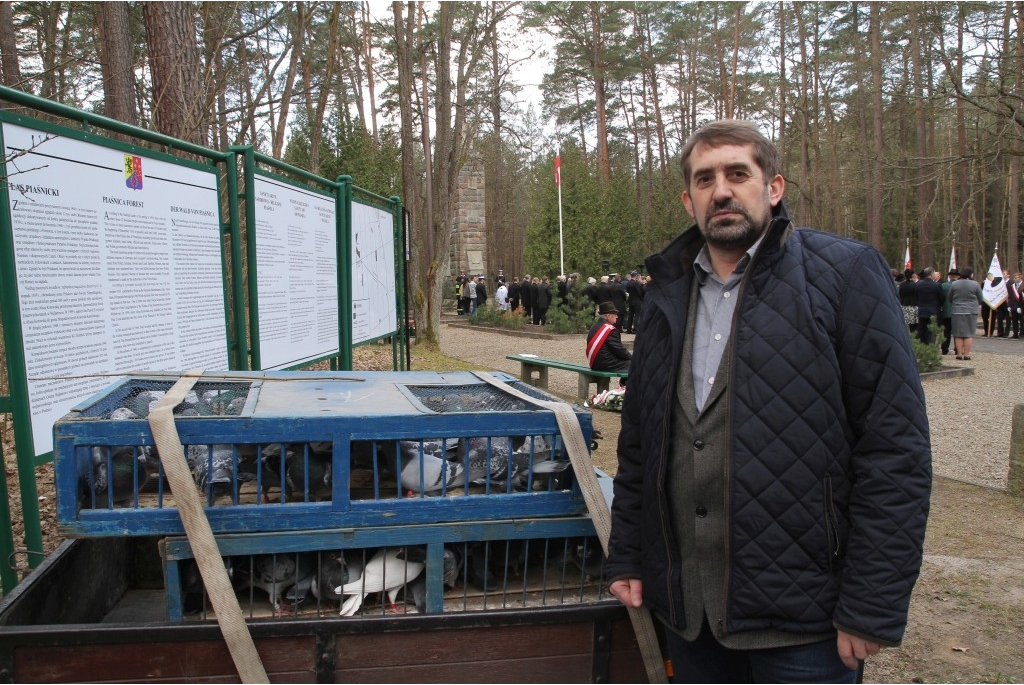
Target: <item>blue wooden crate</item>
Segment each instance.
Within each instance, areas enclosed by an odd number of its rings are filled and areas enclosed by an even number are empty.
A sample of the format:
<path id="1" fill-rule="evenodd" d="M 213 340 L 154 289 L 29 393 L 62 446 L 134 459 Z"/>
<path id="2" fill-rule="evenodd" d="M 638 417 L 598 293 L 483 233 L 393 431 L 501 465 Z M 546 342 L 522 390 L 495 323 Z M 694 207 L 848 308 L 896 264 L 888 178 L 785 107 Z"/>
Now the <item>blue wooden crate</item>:
<path id="1" fill-rule="evenodd" d="M 554 414 L 504 392 L 467 372 L 257 372 L 204 375 L 176 411 L 175 423 L 215 533 L 298 530 L 576 515 L 586 507 L 571 471 Z M 130 376 L 77 406 L 54 426 L 57 521 L 67 536 L 174 535 L 184 532 L 145 415 L 176 377 Z M 533 397 L 549 401 L 557 399 L 502 373 L 498 379 Z M 592 437 L 591 417 L 587 409 L 575 410 L 588 445 Z"/>
<path id="2" fill-rule="evenodd" d="M 527 610 L 615 600 L 607 591 L 601 549 L 589 516 L 535 518 L 512 521 L 464 522 L 433 526 L 395 526 L 251 534 L 219 535 L 216 539 L 245 617 L 266 619 L 337 618 L 340 614 L 356 619 L 407 613 L 449 614 L 476 611 Z M 169 537 L 159 541 L 165 574 L 166 617 L 168 621 L 211 620 L 213 616 L 186 537 Z M 393 554 L 390 569 L 370 580 L 358 569 Z M 347 580 L 351 585 L 349 595 L 331 594 L 331 587 Z M 391 596 L 379 587 L 391 588 L 398 610 L 390 602 Z M 405 564 L 406 557 L 423 563 Z"/>

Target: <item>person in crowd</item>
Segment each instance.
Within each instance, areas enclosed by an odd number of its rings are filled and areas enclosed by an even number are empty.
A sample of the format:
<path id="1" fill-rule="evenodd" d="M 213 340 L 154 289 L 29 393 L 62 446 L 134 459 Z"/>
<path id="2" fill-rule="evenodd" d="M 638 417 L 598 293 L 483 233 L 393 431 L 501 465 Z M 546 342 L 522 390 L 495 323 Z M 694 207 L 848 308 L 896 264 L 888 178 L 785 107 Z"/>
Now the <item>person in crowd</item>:
<path id="1" fill-rule="evenodd" d="M 644 297 L 644 284 L 638 271 L 631 272 L 630 277 L 626 284 L 627 306 L 626 319 L 624 323 L 624 328 L 625 332 L 633 334 L 637 333 L 638 320 Z"/>
<path id="2" fill-rule="evenodd" d="M 627 294 L 624 283 L 623 285 L 618 274 L 613 274 L 610 281 L 609 297 L 605 301 L 611 301 L 619 312 L 626 312 L 627 308 Z M 620 318 L 616 320 L 616 326 L 621 333 L 623 324 Z"/>
<path id="3" fill-rule="evenodd" d="M 495 295 L 495 300 L 498 311 L 503 313 L 508 311 L 509 302 L 508 301 L 508 288 L 504 282 L 501 282 L 498 286 Z"/>
<path id="4" fill-rule="evenodd" d="M 535 276 L 533 280 L 533 325 L 546 325 L 546 320 L 547 312 L 550 306 L 552 298 L 552 291 L 548 277 L 541 279 Z"/>
<path id="5" fill-rule="evenodd" d="M 521 293 L 519 280 L 518 276 L 514 276 L 511 284 L 508 285 L 508 294 L 510 310 L 514 312 L 519 309 L 520 303 L 520 293 Z"/>
<path id="6" fill-rule="evenodd" d="M 903 307 L 905 320 L 911 332 L 916 332 L 918 329 L 919 317 L 916 274 L 908 268 L 902 275 L 902 279 L 897 278 L 899 299 L 901 306 Z"/>
<path id="7" fill-rule="evenodd" d="M 911 595 L 921 564 L 931 485 L 931 450 L 925 400 L 910 339 L 884 258 L 871 246 L 832 234 L 792 227 L 783 199 L 785 183 L 776 149 L 752 122 L 729 120 L 707 124 L 693 133 L 682 149 L 683 203 L 697 224 L 645 262 L 654 279 L 644 299 L 643 332 L 636 340 L 623 408 L 606 570 L 611 592 L 629 607 L 647 606 L 663 625 L 676 682 L 856 682 L 864 659 L 903 638 Z"/>
<path id="8" fill-rule="evenodd" d="M 469 315 L 474 315 L 476 312 L 478 304 L 477 295 L 477 277 L 472 275 L 466 285 L 465 296 L 469 304 L 468 309 Z"/>
<path id="9" fill-rule="evenodd" d="M 593 277 L 588 277 L 587 281 L 587 285 L 584 289 L 584 295 L 592 301 L 595 307 L 599 304 L 597 300 L 597 280 Z"/>
<path id="10" fill-rule="evenodd" d="M 1010 290 L 1013 280 L 1008 270 L 1003 270 L 1001 277 L 1001 282 L 1005 283 L 1007 293 L 1007 297 L 999 306 L 995 308 L 997 335 L 1002 338 L 1008 338 L 1011 334 L 1012 318 L 1010 308 Z"/>
<path id="11" fill-rule="evenodd" d="M 460 315 L 467 314 L 469 309 L 468 290 L 465 285 L 470 281 L 463 268 L 455 280 L 455 292 L 457 312 Z"/>
<path id="12" fill-rule="evenodd" d="M 970 267 L 962 267 L 959 279 L 950 285 L 949 293 L 952 310 L 952 333 L 954 342 L 955 358 L 959 360 L 970 360 L 974 338 L 977 328 L 979 309 L 987 309 L 983 304 L 982 286 L 972 279 L 973 271 Z"/>
<path id="13" fill-rule="evenodd" d="M 948 355 L 952 339 L 952 305 L 949 294 L 950 286 L 952 282 L 959 279 L 959 271 L 954 268 L 948 272 L 946 280 L 941 283 L 941 287 L 943 295 L 943 304 L 942 308 L 941 321 L 943 332 L 943 339 L 941 343 L 941 351 L 942 355 Z"/>
<path id="14" fill-rule="evenodd" d="M 556 280 L 557 295 L 559 300 L 559 304 L 563 304 L 566 300 L 568 296 L 568 288 L 569 286 L 567 276 L 561 273 Z"/>
<path id="15" fill-rule="evenodd" d="M 592 326 L 587 335 L 586 355 L 590 368 L 599 371 L 612 371 L 616 372 L 629 370 L 631 355 L 622 343 L 620 333 L 615 324 L 619 316 L 614 304 L 610 302 L 601 302 L 598 307 L 598 319 Z"/>
<path id="16" fill-rule="evenodd" d="M 934 340 L 931 328 L 932 322 L 937 322 L 942 309 L 943 299 L 942 287 L 937 279 L 938 275 L 932 267 L 926 267 L 920 271 L 916 289 L 919 319 L 917 332 L 918 338 L 922 343 L 929 344 Z"/>
<path id="17" fill-rule="evenodd" d="M 497 275 L 495 279 L 495 283 L 496 287 L 506 283 L 506 279 L 503 270 L 499 269 Z"/>
<path id="18" fill-rule="evenodd" d="M 995 317 L 992 317 L 992 308 L 983 300 L 983 305 L 981 310 L 983 337 L 990 337 L 994 334 L 995 322 Z M 985 279 L 981 285 L 983 294 L 992 287 L 996 285 L 1001 281 L 1001 276 L 997 281 L 993 273 L 987 273 Z"/>
<path id="19" fill-rule="evenodd" d="M 1024 301 L 1024 289 L 1022 289 L 1022 281 L 1024 277 L 1020 271 L 1014 274 L 1012 281 L 1008 285 L 1008 303 L 1011 319 L 1012 339 L 1020 339 L 1024 334 Z"/>
<path id="20" fill-rule="evenodd" d="M 611 301 L 611 294 L 610 275 L 604 275 L 600 277 L 600 281 L 596 288 L 596 292 L 595 292 L 598 304 L 603 301 Z"/>
<path id="21" fill-rule="evenodd" d="M 478 309 L 485 306 L 488 298 L 488 294 L 486 286 L 486 280 L 485 275 L 481 274 L 477 277 L 476 284 L 477 308 Z"/>
<path id="22" fill-rule="evenodd" d="M 528 322 L 532 321 L 532 313 L 534 298 L 534 286 L 530 274 L 526 273 L 521 286 L 521 297 L 524 310 L 524 314 Z"/>

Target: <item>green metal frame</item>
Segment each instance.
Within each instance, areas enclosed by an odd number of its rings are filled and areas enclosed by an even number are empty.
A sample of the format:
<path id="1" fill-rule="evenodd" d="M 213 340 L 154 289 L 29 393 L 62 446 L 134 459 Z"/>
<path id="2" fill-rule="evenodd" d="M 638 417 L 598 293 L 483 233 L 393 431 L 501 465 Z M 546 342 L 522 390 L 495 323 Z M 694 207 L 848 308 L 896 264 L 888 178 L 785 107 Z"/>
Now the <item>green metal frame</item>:
<path id="1" fill-rule="evenodd" d="M 387 198 L 355 186 L 350 176 L 342 175 L 333 181 L 256 152 L 251 146 L 234 146 L 230 149 L 241 163 L 243 187 L 235 196 L 243 201 L 246 232 L 247 291 L 249 320 L 249 369 L 261 368 L 261 353 L 259 336 L 258 265 L 254 235 L 256 220 L 256 197 L 251 191 L 257 175 L 335 198 L 336 213 L 336 256 L 338 267 L 338 354 L 306 361 L 292 369 L 329 359 L 332 370 L 351 370 L 353 365 L 352 302 L 351 278 L 346 277 L 351 262 L 352 202 L 383 209 L 392 214 L 395 247 L 397 331 L 359 344 L 363 345 L 389 337 L 392 342 L 392 370 L 408 370 L 408 362 L 405 343 L 408 336 L 404 296 L 404 255 L 401 249 L 401 200 L 396 197 Z M 271 170 L 289 174 L 284 176 Z"/>
<path id="2" fill-rule="evenodd" d="M 404 277 L 405 255 L 401 200 L 397 197 L 385 198 L 354 186 L 347 175 L 331 181 L 256 152 L 251 146 L 232 146 L 228 152 L 220 152 L 98 115 L 85 112 L 0 85 L 0 99 L 33 112 L 63 119 L 72 125 L 61 125 L 0 109 L 0 120 L 141 156 L 215 173 L 220 200 L 221 256 L 227 352 L 230 368 L 237 370 L 257 369 L 259 354 L 255 240 L 245 241 L 249 271 L 243 270 L 241 225 L 255 227 L 255 199 L 250 193 L 259 164 L 289 174 L 292 179 L 260 169 L 259 174 L 319 192 L 321 188 L 328 188 L 336 203 L 338 265 L 351 265 L 352 203 L 357 194 L 361 203 L 385 209 L 392 214 L 395 242 L 397 332 L 392 337 L 394 370 L 408 370 L 408 330 Z M 32 569 L 43 560 L 43 547 L 34 467 L 53 458 L 51 453 L 36 458 L 34 451 L 15 260 L 7 183 L 0 183 L 0 311 L 7 362 L 8 395 L 0 395 L 0 413 L 12 414 L 26 548 Z M 0 470 L 0 583 L 5 594 L 18 584 L 17 574 L 7 561 L 15 552 L 5 470 Z M 332 369 L 352 369 L 351 278 L 338 277 L 339 354 L 330 358 Z M 94 133 L 93 128 L 163 148 L 158 150 Z M 182 153 L 204 159 L 206 163 L 183 158 Z M 4 144 L 0 127 L 0 150 Z"/>
<path id="3" fill-rule="evenodd" d="M 53 458 L 51 453 L 36 457 L 33 443 L 20 309 L 16 276 L 12 222 L 8 209 L 10 201 L 7 183 L 0 183 L 0 275 L 0 314 L 3 322 L 9 396 L 0 397 L 0 410 L 13 415 L 14 439 L 23 517 L 25 550 L 29 556 L 29 566 L 35 568 L 43 559 L 43 550 L 35 467 Z M 78 124 L 78 129 L 15 113 L 9 110 L 0 110 L 0 121 L 111 148 L 119 151 L 214 173 L 219 195 L 224 196 L 219 166 L 229 161 L 229 155 L 101 116 L 85 112 L 0 85 L 0 100 Z M 5 486 L 0 496 L 0 582 L 6 594 L 18 583 L 17 575 L 8 562 L 15 552 L 7 490 Z M 224 220 L 224 208 L 220 207 L 221 234 L 237 244 L 237 225 L 229 203 L 228 221 Z M 165 148 L 163 152 L 92 133 L 93 128 L 134 138 Z M 230 298 L 227 288 L 229 266 L 222 242 L 221 251 L 225 301 L 237 311 L 241 303 Z M 225 308 L 226 341 L 229 358 L 240 347 L 233 340 L 230 316 Z M 180 157 L 173 153 L 189 154 L 210 161 L 206 164 Z M 240 283 L 240 271 L 232 270 L 234 282 Z M 6 473 L 0 473 L 0 485 L 6 486 Z M 227 183 L 230 189 L 232 173 L 228 168 Z M 0 150 L 5 148 L 0 128 Z"/>

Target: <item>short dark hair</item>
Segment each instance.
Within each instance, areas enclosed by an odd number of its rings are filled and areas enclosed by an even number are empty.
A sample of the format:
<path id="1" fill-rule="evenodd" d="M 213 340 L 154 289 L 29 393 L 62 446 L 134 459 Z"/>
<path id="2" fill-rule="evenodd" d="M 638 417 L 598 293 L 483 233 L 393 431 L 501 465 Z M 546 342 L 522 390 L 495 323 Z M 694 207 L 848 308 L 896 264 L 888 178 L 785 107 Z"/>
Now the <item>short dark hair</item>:
<path id="1" fill-rule="evenodd" d="M 773 143 L 765 137 L 754 123 L 743 120 L 727 119 L 710 122 L 693 132 L 687 140 L 681 153 L 681 165 L 685 189 L 689 190 L 691 170 L 690 158 L 695 147 L 701 143 L 713 148 L 725 145 L 752 145 L 754 149 L 754 159 L 768 180 L 782 173 L 778 152 Z"/>
<path id="2" fill-rule="evenodd" d="M 970 267 L 961 267 L 959 270 L 959 274 L 961 278 L 967 279 L 971 279 L 973 276 L 973 269 Z"/>

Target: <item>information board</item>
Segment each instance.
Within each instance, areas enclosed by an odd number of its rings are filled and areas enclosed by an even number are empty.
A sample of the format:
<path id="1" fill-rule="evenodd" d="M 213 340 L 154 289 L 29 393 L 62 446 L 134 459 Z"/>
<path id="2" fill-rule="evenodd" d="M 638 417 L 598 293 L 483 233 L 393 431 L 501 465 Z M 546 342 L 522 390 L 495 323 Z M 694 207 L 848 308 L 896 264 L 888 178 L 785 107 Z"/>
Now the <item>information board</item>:
<path id="1" fill-rule="evenodd" d="M 351 247 L 352 285 L 352 342 L 358 344 L 397 332 L 396 268 L 395 258 L 394 219 L 391 213 L 378 208 L 353 202 L 352 207 Z"/>
<path id="2" fill-rule="evenodd" d="M 115 376 L 138 371 L 227 370 L 228 358 L 217 181 L 215 173 L 12 124 L 3 124 L 10 215 L 35 455 L 52 451 L 52 424 L 80 402 L 115 381 Z"/>
<path id="3" fill-rule="evenodd" d="M 294 366 L 340 352 L 336 207 L 334 198 L 257 174 L 254 181 L 256 261 L 257 265 L 258 325 L 261 369 L 276 369 Z"/>

